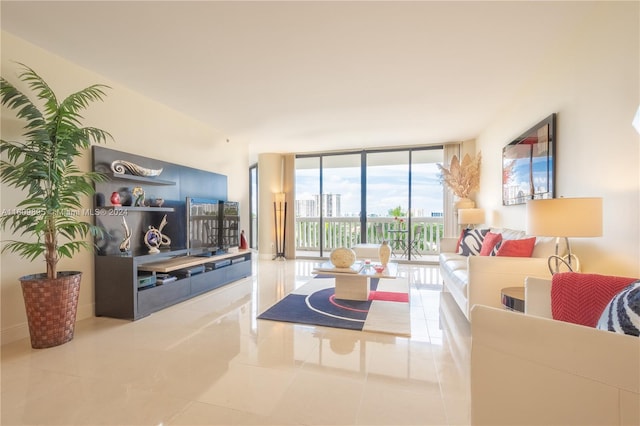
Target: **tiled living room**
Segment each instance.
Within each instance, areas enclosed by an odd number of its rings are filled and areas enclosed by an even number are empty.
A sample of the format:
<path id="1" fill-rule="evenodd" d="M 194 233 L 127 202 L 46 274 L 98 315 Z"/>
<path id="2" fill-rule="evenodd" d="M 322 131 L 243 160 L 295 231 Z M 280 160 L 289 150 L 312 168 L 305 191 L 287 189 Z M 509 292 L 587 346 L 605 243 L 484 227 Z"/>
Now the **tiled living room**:
<path id="1" fill-rule="evenodd" d="M 257 315 L 288 293 L 311 279 L 314 262 L 309 260 L 279 262 L 257 260 L 254 276 L 158 312 L 136 322 L 106 318 L 88 318 L 78 323 L 74 340 L 51 349 L 33 350 L 23 340 L 5 345 L 2 352 L 3 424 L 163 424 L 167 425 L 242 424 L 465 424 L 469 423 L 468 378 L 468 325 L 459 311 L 451 316 L 459 321 L 454 335 L 449 335 L 440 318 L 441 289 L 437 267 L 401 265 L 400 273 L 411 281 L 411 337 L 261 320 L 256 320 Z"/>
<path id="2" fill-rule="evenodd" d="M 58 270 L 82 272 L 73 339 L 51 348 L 33 349 L 20 278 L 46 270 L 44 257 L 28 258 L 5 248 L 1 255 L 1 424 L 41 424 L 116 425 L 243 424 L 563 424 L 640 424 L 640 346 L 633 337 L 597 328 L 607 306 L 606 327 L 625 329 L 609 310 L 615 298 L 632 307 L 635 292 L 622 293 L 640 274 L 640 3 L 636 1 L 378 2 L 50 2 L 1 2 L 2 93 L 2 161 L 9 141 L 24 139 L 24 119 L 8 101 L 5 81 L 28 91 L 28 83 L 19 79 L 23 63 L 37 71 L 61 97 L 93 84 L 106 84 L 104 98 L 82 111 L 82 122 L 110 132 L 104 148 L 169 165 L 160 177 L 142 177 L 147 194 L 120 209 L 109 182 L 99 197 L 80 196 L 81 217 L 107 226 L 109 242 L 60 260 Z M 322 259 L 297 258 L 293 214 L 288 217 L 286 260 L 275 259 L 274 195 L 286 191 L 290 207 L 295 203 L 293 159 L 314 154 L 412 152 L 436 147 L 444 151 L 446 167 L 452 155 L 481 157 L 478 189 L 470 196 L 483 221 L 464 222 L 449 184 L 442 182 L 444 231 L 436 252 L 414 263 L 399 258 L 397 275 L 367 290 L 376 306 L 391 306 L 395 283 L 406 286 L 410 333 L 349 329 L 258 318 L 279 301 L 307 294 L 306 285 L 315 279 Z M 146 225 L 167 229 L 175 247 L 186 239 L 185 190 L 187 197 L 211 196 L 240 202 L 239 227 L 251 231 L 250 248 L 211 260 L 195 259 L 205 274 L 181 277 L 181 286 L 204 286 L 186 295 L 141 298 L 157 290 L 179 289 L 170 282 L 150 288 L 135 288 L 140 271 L 159 277 L 171 274 L 171 266 L 152 264 L 154 247 L 166 255 L 167 235 Z M 532 161 L 546 151 L 520 134 L 554 115 L 553 155 L 545 182 L 553 182 L 552 201 L 598 200 L 599 205 L 570 212 L 564 207 L 550 219 L 533 210 L 541 202 L 505 188 L 507 146 L 518 139 Z M 551 274 L 547 260 L 554 253 L 556 237 L 569 237 L 573 274 Z M 11 186 L 3 173 L 1 205 L 3 217 L 20 210 L 26 192 Z M 197 278 L 244 267 L 251 274 L 210 286 Z M 74 161 L 83 172 L 96 169 L 91 148 Z M 506 288 L 521 291 L 513 298 L 526 313 L 504 309 Z M 538 245 L 523 255 L 519 241 L 533 236 Z M 575 291 L 558 306 L 561 280 Z M 195 169 L 189 184 L 171 166 Z M 204 182 L 213 173 L 226 183 L 213 189 Z M 0 238 L 4 245 L 17 236 L 5 225 Z M 125 223 L 119 215 L 105 219 L 104 212 L 128 212 Z M 530 173 L 532 194 L 541 189 Z M 314 284 L 323 292 L 332 278 Z M 176 262 L 189 251 L 176 247 Z M 584 308 L 597 297 L 598 308 Z"/>

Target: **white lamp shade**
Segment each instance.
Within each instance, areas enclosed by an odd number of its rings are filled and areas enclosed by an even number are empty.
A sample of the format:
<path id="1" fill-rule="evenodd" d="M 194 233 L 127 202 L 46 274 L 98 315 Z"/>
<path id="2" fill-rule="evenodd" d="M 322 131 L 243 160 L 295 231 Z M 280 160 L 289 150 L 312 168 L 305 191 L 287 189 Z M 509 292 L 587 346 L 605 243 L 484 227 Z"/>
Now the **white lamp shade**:
<path id="1" fill-rule="evenodd" d="M 274 202 L 280 204 L 285 202 L 286 195 L 284 192 L 274 193 Z"/>
<path id="2" fill-rule="evenodd" d="M 458 224 L 472 224 L 472 225 L 484 223 L 485 219 L 485 213 L 483 209 L 474 208 L 472 209 L 458 209 Z"/>
<path id="3" fill-rule="evenodd" d="M 555 237 L 595 237 L 602 236 L 602 198 L 556 198 L 550 199 L 528 200 L 526 211 L 526 231 L 529 235 Z"/>

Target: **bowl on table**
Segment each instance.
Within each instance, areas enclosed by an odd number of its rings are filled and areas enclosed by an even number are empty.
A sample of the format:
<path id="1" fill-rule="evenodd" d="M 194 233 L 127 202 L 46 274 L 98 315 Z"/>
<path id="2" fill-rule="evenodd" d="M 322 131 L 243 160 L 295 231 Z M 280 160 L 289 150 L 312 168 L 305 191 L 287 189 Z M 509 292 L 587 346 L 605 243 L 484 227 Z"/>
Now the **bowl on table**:
<path id="1" fill-rule="evenodd" d="M 373 265 L 374 270 L 378 273 L 378 274 L 383 272 L 385 270 L 385 266 L 383 265 Z"/>

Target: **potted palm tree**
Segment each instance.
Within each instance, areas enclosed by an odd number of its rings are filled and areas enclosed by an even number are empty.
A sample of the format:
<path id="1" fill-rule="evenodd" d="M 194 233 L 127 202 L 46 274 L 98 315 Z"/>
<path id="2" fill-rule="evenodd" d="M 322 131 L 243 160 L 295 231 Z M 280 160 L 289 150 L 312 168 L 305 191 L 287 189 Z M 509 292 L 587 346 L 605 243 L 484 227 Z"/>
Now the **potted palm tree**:
<path id="1" fill-rule="evenodd" d="M 105 179 L 102 174 L 80 170 L 75 160 L 83 154 L 91 144 L 105 142 L 112 135 L 100 129 L 81 126 L 81 114 L 93 101 L 104 100 L 106 85 L 92 85 L 59 101 L 50 87 L 33 69 L 19 63 L 22 68 L 18 78 L 26 84 L 41 106 L 37 105 L 4 77 L 0 77 L 0 103 L 16 113 L 17 118 L 25 120 L 23 141 L 0 140 L 0 174 L 3 184 L 24 191 L 24 199 L 16 207 L 0 217 L 0 227 L 11 230 L 18 240 L 5 241 L 1 252 L 9 251 L 31 261 L 43 256 L 46 263 L 46 272 L 20 277 L 26 309 L 32 348 L 43 348 L 55 346 L 68 342 L 73 338 L 81 276 L 81 271 L 57 271 L 58 261 L 62 258 L 70 258 L 82 249 L 92 249 L 92 244 L 87 239 L 87 235 L 101 236 L 101 230 L 93 224 L 82 220 L 82 197 L 94 194 L 93 182 Z"/>

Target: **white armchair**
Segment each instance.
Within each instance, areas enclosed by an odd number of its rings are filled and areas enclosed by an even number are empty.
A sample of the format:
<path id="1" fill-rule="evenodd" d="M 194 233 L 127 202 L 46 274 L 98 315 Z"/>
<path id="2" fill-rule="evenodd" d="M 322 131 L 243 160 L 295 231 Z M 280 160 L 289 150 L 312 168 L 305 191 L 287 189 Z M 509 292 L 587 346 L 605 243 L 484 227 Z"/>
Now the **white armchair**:
<path id="1" fill-rule="evenodd" d="M 477 425 L 513 425 L 518 424 L 543 425 L 640 425 L 640 338 L 549 319 L 551 315 L 550 280 L 527 278 L 525 286 L 525 314 L 479 305 L 472 308 L 471 395 L 471 421 Z"/>

